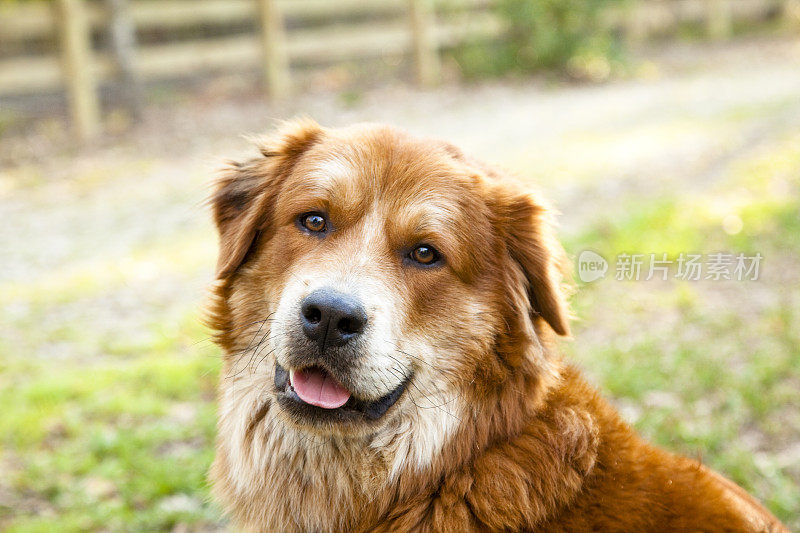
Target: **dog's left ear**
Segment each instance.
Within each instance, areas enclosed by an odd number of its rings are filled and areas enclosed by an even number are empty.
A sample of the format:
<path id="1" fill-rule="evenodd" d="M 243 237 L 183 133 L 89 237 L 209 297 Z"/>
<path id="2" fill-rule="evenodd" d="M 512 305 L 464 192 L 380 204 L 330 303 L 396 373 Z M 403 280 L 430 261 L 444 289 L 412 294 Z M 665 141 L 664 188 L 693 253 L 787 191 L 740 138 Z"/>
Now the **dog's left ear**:
<path id="1" fill-rule="evenodd" d="M 214 219 L 219 232 L 220 244 L 216 275 L 218 279 L 229 277 L 245 262 L 256 244 L 261 233 L 269 230 L 275 198 L 285 177 L 289 174 L 300 155 L 319 140 L 323 132 L 322 128 L 314 122 L 306 119 L 288 122 L 273 136 L 258 142 L 261 156 L 242 163 L 231 163 L 224 169 L 216 183 L 215 189 L 210 199 Z"/>
<path id="2" fill-rule="evenodd" d="M 566 300 L 567 286 L 564 282 L 569 277 L 570 267 L 565 251 L 555 237 L 549 209 L 534 199 L 531 195 L 507 188 L 496 190 L 494 211 L 504 229 L 507 248 L 512 260 L 520 266 L 528 284 L 527 291 L 533 317 L 539 315 L 559 335 L 569 335 L 569 312 Z"/>

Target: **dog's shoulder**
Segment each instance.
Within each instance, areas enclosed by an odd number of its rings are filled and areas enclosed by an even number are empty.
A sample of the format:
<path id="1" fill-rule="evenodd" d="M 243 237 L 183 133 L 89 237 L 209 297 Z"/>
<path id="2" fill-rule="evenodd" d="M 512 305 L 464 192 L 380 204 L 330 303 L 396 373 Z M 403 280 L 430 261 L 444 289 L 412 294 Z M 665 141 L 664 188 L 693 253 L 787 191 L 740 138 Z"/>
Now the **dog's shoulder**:
<path id="1" fill-rule="evenodd" d="M 584 383 L 573 369 L 567 367 L 559 382 L 545 398 L 543 407 L 525 426 L 521 433 L 488 449 L 476 459 L 472 467 L 473 483 L 468 499 L 477 519 L 491 529 L 504 530 L 524 529 L 542 521 L 573 502 L 582 491 L 586 480 L 595 466 L 599 443 L 599 424 L 589 402 L 575 387 L 584 388 L 592 396 L 593 390 Z"/>
<path id="2" fill-rule="evenodd" d="M 589 530 L 618 531 L 728 531 L 747 532 L 786 531 L 777 519 L 739 487 L 695 460 L 673 454 L 647 443 L 621 418 L 616 409 L 585 381 L 574 368 L 568 368 L 562 387 L 552 397 L 568 399 L 563 405 L 571 405 L 594 423 L 597 441 L 594 466 L 586 476 L 578 495 L 573 501 L 539 525 L 543 531 L 568 531 Z M 565 407 L 550 406 L 561 410 Z"/>

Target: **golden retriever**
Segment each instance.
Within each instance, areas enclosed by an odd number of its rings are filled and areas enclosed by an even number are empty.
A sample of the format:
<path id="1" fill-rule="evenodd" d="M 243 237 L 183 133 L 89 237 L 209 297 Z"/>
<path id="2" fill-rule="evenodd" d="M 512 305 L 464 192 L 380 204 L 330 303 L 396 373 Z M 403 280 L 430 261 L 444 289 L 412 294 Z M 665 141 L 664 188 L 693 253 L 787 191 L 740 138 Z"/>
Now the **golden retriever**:
<path id="1" fill-rule="evenodd" d="M 570 333 L 564 291 L 565 254 L 552 235 L 549 211 L 540 198 L 517 187 L 496 170 L 471 159 L 447 143 L 419 139 L 387 126 L 363 125 L 327 130 L 306 119 L 289 123 L 272 138 L 262 141 L 258 158 L 231 164 L 220 178 L 211 201 L 221 241 L 209 321 L 225 354 L 219 392 L 218 445 L 211 474 L 216 494 L 237 527 L 259 531 L 786 531 L 781 524 L 741 488 L 696 462 L 646 444 L 557 352 L 556 338 Z"/>

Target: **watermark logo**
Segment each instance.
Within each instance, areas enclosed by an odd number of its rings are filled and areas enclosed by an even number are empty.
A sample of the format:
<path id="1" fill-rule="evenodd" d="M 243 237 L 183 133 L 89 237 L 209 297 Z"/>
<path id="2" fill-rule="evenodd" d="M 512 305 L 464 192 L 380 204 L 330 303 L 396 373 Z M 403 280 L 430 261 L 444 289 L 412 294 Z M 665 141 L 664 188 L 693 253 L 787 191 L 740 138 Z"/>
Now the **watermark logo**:
<path id="1" fill-rule="evenodd" d="M 747 281 L 755 281 L 759 279 L 763 256 L 759 253 L 748 255 L 741 253 L 717 252 L 708 254 L 681 253 L 676 257 L 670 258 L 667 253 L 632 253 L 620 253 L 615 259 L 613 271 L 614 279 L 618 281 L 648 281 L 654 279 L 667 280 L 671 278 L 684 281 L 719 281 L 724 280 Z M 585 283 L 593 282 L 605 277 L 609 269 L 609 262 L 599 254 L 590 250 L 585 250 L 580 253 L 578 260 L 578 278 Z"/>
<path id="2" fill-rule="evenodd" d="M 609 267 L 608 262 L 600 255 L 590 250 L 585 250 L 580 253 L 578 260 L 578 274 L 581 281 L 585 283 L 589 283 L 605 277 Z"/>

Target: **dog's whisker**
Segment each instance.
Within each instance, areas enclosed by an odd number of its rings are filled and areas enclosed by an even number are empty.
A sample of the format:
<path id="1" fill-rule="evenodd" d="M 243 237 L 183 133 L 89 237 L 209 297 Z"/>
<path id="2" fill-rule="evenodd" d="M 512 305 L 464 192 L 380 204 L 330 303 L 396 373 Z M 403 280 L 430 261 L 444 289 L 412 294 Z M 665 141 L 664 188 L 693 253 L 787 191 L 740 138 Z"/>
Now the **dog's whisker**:
<path id="1" fill-rule="evenodd" d="M 275 352 L 276 348 L 273 348 L 267 352 L 260 358 L 258 362 L 253 369 L 254 372 L 256 368 L 270 355 Z"/>
<path id="2" fill-rule="evenodd" d="M 414 380 L 412 380 L 411 384 L 431 405 L 427 407 L 420 406 L 414 402 L 417 407 L 427 409 L 437 408 L 460 421 L 460 418 L 454 415 L 444 407 L 451 405 L 450 404 L 461 396 L 457 394 L 450 399 L 440 404 L 437 404 L 430 399 L 430 395 L 435 394 L 429 390 L 428 392 L 421 390 L 418 383 Z M 389 355 L 389 357 L 393 359 L 403 366 L 397 359 Z M 391 367 L 386 369 L 392 372 Z M 452 381 L 450 381 L 451 385 L 456 384 Z"/>
<path id="3" fill-rule="evenodd" d="M 250 361 L 244 366 L 239 365 L 239 363 L 245 356 L 249 354 L 251 359 L 249 360 L 251 361 L 255 357 L 254 353 L 260 348 L 267 338 L 270 332 L 266 332 L 257 345 L 252 348 L 252 350 L 249 348 L 245 350 L 240 351 L 238 355 L 235 359 L 233 365 L 231 365 L 231 371 L 235 370 L 238 367 L 240 367 L 238 371 L 234 375 L 234 377 L 239 375 L 249 367 Z"/>
<path id="4" fill-rule="evenodd" d="M 259 336 L 262 330 L 265 323 L 266 323 L 266 319 L 262 321 L 258 329 L 251 339 L 246 347 L 243 351 L 247 351 L 250 347 L 255 339 Z"/>
<path id="5" fill-rule="evenodd" d="M 430 405 L 428 406 L 421 406 L 415 401 L 411 395 L 411 391 L 409 390 L 409 396 L 415 406 L 421 409 L 438 409 L 456 419 L 460 422 L 460 418 L 454 415 L 444 408 L 458 398 L 458 395 L 443 403 L 439 404 L 431 400 L 430 396 L 433 392 L 426 392 L 419 388 L 418 384 L 413 380 L 411 380 L 410 385 L 414 387 Z M 390 367 L 383 368 L 383 370 L 387 371 L 399 378 L 404 379 L 401 372 L 399 376 L 395 370 Z"/>
<path id="6" fill-rule="evenodd" d="M 428 362 L 424 358 L 409 353 L 398 348 L 396 348 L 396 351 L 423 364 L 427 366 L 436 372 L 439 376 L 444 378 L 447 382 L 449 384 L 455 388 L 458 386 L 458 382 L 453 378 L 447 375 L 439 369 L 435 367 Z M 391 358 L 398 362 L 398 363 L 402 365 L 398 360 L 388 353 L 387 355 Z"/>
<path id="7" fill-rule="evenodd" d="M 276 320 L 271 318 L 267 318 L 260 320 L 255 320 L 237 327 L 225 329 L 225 333 L 232 334 L 251 326 L 255 324 L 260 323 L 267 321 L 271 321 Z M 207 342 L 215 342 L 215 341 L 219 334 L 214 334 L 194 342 L 192 345 L 193 346 Z"/>
<path id="8" fill-rule="evenodd" d="M 256 358 L 258 353 L 263 347 L 267 342 L 277 337 L 277 334 L 266 338 L 266 332 L 265 335 L 259 343 L 259 344 L 252 349 L 250 361 L 239 369 L 237 373 L 232 376 L 229 374 L 226 378 L 230 377 L 235 377 L 239 375 L 249 368 L 251 368 L 252 361 Z M 230 370 L 233 371 L 239 361 L 247 354 L 242 352 Z M 251 373 L 252 373 L 254 369 L 251 369 Z M 269 355 L 270 351 L 267 355 Z"/>
<path id="9" fill-rule="evenodd" d="M 255 371 L 255 366 L 252 365 L 257 358 L 259 353 L 265 345 L 268 345 L 270 341 L 275 337 L 273 336 L 265 336 L 253 350 L 250 359 L 243 369 L 250 368 L 251 373 Z"/>

